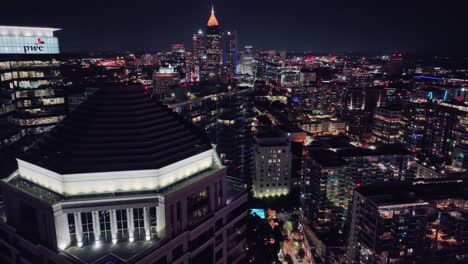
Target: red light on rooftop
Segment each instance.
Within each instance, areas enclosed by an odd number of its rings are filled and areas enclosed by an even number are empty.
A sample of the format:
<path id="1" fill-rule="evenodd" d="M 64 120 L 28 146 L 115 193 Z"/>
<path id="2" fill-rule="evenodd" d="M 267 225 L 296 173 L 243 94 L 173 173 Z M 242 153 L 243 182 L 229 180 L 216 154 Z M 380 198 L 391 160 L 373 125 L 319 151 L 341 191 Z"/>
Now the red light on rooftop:
<path id="1" fill-rule="evenodd" d="M 356 187 L 361 187 L 363 185 L 360 183 L 356 183 Z"/>

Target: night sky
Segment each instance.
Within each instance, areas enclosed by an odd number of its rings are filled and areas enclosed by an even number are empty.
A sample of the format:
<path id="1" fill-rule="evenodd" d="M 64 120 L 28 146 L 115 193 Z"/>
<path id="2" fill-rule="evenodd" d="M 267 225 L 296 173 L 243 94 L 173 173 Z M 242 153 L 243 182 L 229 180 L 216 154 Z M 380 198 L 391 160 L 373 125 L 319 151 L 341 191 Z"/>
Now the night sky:
<path id="1" fill-rule="evenodd" d="M 238 29 L 240 45 L 250 44 L 261 49 L 269 49 L 323 52 L 388 52 L 397 51 L 442 54 L 468 54 L 468 0 L 425 1 L 417 0 L 290 0 L 217 0 L 215 4 L 216 13 L 222 29 Z M 60 1 L 42 0 L 25 0 L 21 1 L 2 1 L 0 25 L 49 26 L 59 27 L 64 30 L 58 34 L 62 52 L 103 51 L 155 51 L 169 48 L 171 43 L 183 43 L 191 47 L 191 35 L 199 28 L 204 28 L 209 15 L 212 1 L 206 0 L 155 0 L 149 1 L 127 0 L 64 0 Z"/>

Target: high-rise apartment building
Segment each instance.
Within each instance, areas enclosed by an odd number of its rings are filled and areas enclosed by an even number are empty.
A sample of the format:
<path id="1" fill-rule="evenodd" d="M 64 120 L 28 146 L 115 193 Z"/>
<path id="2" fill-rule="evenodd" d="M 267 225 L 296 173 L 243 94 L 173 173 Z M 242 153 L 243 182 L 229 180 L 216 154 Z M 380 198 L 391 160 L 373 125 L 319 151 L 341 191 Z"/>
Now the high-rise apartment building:
<path id="1" fill-rule="evenodd" d="M 239 71 L 240 73 L 249 75 L 254 76 L 254 67 L 253 63 L 254 59 L 252 51 L 253 46 L 247 46 L 246 45 L 245 50 L 240 56 L 240 63 L 239 67 L 240 69 Z"/>
<path id="2" fill-rule="evenodd" d="M 424 141 L 425 133 L 427 122 L 427 116 L 428 106 L 425 100 L 416 99 L 412 100 L 403 101 L 402 108 L 401 126 L 402 128 L 401 142 L 410 150 L 416 152 L 421 151 L 424 145 Z"/>
<path id="3" fill-rule="evenodd" d="M 400 142 L 401 120 L 401 114 L 402 110 L 400 108 L 390 107 L 384 107 L 380 108 L 376 108 L 374 112 L 373 123 L 372 135 L 374 141 L 380 142 L 388 144 Z"/>
<path id="4" fill-rule="evenodd" d="M 371 134 L 371 126 L 372 118 L 375 108 L 380 107 L 382 100 L 382 94 L 383 90 L 382 87 L 370 85 L 366 83 L 357 83 L 350 87 L 344 89 L 342 103 L 341 115 L 348 123 L 348 134 L 352 135 L 361 139 L 367 139 L 367 134 Z"/>
<path id="5" fill-rule="evenodd" d="M 252 123 L 255 115 L 251 109 L 248 102 L 242 98 L 237 98 L 238 107 L 229 109 L 228 111 L 221 114 L 218 118 L 216 128 L 216 150 L 219 155 L 223 165 L 227 166 L 228 175 L 239 179 L 246 184 L 250 181 L 252 172 L 251 168 L 252 164 L 253 147 L 252 128 Z"/>
<path id="6" fill-rule="evenodd" d="M 468 138 L 467 134 L 468 126 L 468 104 L 465 102 L 450 102 L 437 101 L 430 103 L 430 109 L 427 114 L 427 123 L 424 138 L 424 150 L 428 153 L 443 160 L 444 163 L 451 164 L 453 160 L 458 166 L 463 167 L 468 164 L 468 159 L 466 156 L 468 148 Z"/>
<path id="7" fill-rule="evenodd" d="M 65 102 L 60 72 L 59 50 L 58 38 L 54 37 L 54 32 L 60 29 L 50 28 L 24 27 L 0 26 L 0 146 L 14 143 L 20 138 L 27 135 L 33 137 L 48 131 L 65 117 Z"/>
<path id="8" fill-rule="evenodd" d="M 303 159 L 303 176 L 304 180 L 303 187 L 303 202 L 306 214 L 308 216 L 313 227 L 318 233 L 322 233 L 330 235 L 339 233 L 343 228 L 345 221 L 349 198 L 348 191 L 350 179 L 349 176 L 349 165 L 346 161 L 329 150 L 310 151 L 306 150 Z"/>
<path id="9" fill-rule="evenodd" d="M 349 263 L 463 263 L 467 260 L 468 245 L 466 241 L 468 237 L 468 222 L 466 216 L 466 209 L 468 202 L 467 190 L 468 186 L 466 180 L 443 178 L 444 179 L 428 180 L 419 179 L 415 181 L 382 185 L 371 185 L 358 188 L 354 190 L 353 201 L 351 207 L 351 217 L 347 256 Z"/>
<path id="10" fill-rule="evenodd" d="M 317 142 L 306 147 L 303 157 L 303 178 L 302 201 L 306 214 L 311 220 L 316 230 L 320 233 L 328 232 L 328 234 L 344 233 L 344 226 L 347 215 L 348 205 L 352 198 L 352 192 L 355 187 L 376 183 L 400 181 L 413 178 L 414 168 L 414 154 L 407 150 L 400 144 L 386 144 L 373 146 L 366 148 L 353 146 L 344 136 L 324 136 L 315 138 Z"/>
<path id="11" fill-rule="evenodd" d="M 254 156 L 254 165 L 253 188 L 252 186 L 254 196 L 259 198 L 286 195 L 290 192 L 291 186 L 291 164 L 292 160 L 291 145 L 286 134 L 282 130 L 271 128 L 273 129 L 264 129 L 260 131 L 255 135 Z"/>
<path id="12" fill-rule="evenodd" d="M 39 259 L 44 263 L 243 263 L 244 251 L 244 225 L 246 194 L 228 183 L 226 176 L 226 169 L 221 163 L 216 152 L 203 134 L 189 123 L 182 121 L 177 115 L 148 95 L 149 91 L 140 86 L 107 86 L 100 89 L 18 159 L 19 169 L 2 183 L 6 214 L 6 223 L 0 220 L 1 261 L 7 263 L 25 262 L 34 263 Z"/>

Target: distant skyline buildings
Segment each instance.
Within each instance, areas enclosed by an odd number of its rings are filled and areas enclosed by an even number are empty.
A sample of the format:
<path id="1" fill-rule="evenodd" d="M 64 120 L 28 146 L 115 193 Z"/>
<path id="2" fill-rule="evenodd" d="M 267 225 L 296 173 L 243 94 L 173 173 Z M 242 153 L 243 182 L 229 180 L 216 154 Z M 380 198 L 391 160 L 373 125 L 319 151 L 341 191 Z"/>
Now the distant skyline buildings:
<path id="1" fill-rule="evenodd" d="M 340 10 L 336 10 L 334 3 L 314 3 L 303 0 L 293 1 L 283 8 L 272 7 L 266 0 L 254 1 L 241 0 L 233 2 L 227 1 L 213 3 L 219 11 L 218 15 L 223 18 L 223 24 L 233 26 L 242 33 L 241 46 L 250 44 L 260 49 L 272 49 L 292 51 L 337 52 L 355 51 L 368 52 L 391 52 L 396 51 L 411 52 L 415 51 L 458 54 L 464 53 L 468 42 L 467 34 L 457 34 L 457 41 L 446 41 L 454 38 L 452 32 L 464 32 L 464 26 L 458 18 L 463 16 L 463 1 L 445 6 L 425 4 L 421 1 L 404 2 L 399 0 L 377 5 L 369 0 L 362 1 L 353 5 L 340 0 Z M 182 42 L 188 46 L 191 33 L 203 25 L 200 20 L 213 1 L 150 2 L 139 5 L 128 3 L 116 7 L 103 3 L 95 3 L 85 0 L 83 3 L 67 6 L 60 2 L 36 3 L 27 0 L 24 4 L 9 2 L 4 5 L 5 14 L 2 18 L 2 23 L 10 25 L 51 26 L 65 29 L 60 34 L 62 52 L 111 51 L 139 51 L 162 50 L 170 43 Z M 26 4 L 32 10 L 39 7 L 42 12 L 33 12 L 19 17 Z M 437 38 L 432 37 L 434 32 L 438 34 Z M 67 16 L 63 15 L 63 10 L 67 10 Z M 427 19 L 427 17 L 436 17 L 439 19 Z"/>

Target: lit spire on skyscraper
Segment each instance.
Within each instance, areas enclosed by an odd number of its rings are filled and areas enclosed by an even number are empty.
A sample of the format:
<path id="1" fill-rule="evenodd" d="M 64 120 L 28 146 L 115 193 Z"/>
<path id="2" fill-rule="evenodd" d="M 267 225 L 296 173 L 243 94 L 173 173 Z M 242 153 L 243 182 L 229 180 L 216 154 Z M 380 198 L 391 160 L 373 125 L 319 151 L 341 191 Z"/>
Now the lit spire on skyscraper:
<path id="1" fill-rule="evenodd" d="M 219 26 L 219 24 L 214 12 L 214 6 L 212 6 L 212 9 L 210 17 L 207 24 L 209 26 Z"/>

